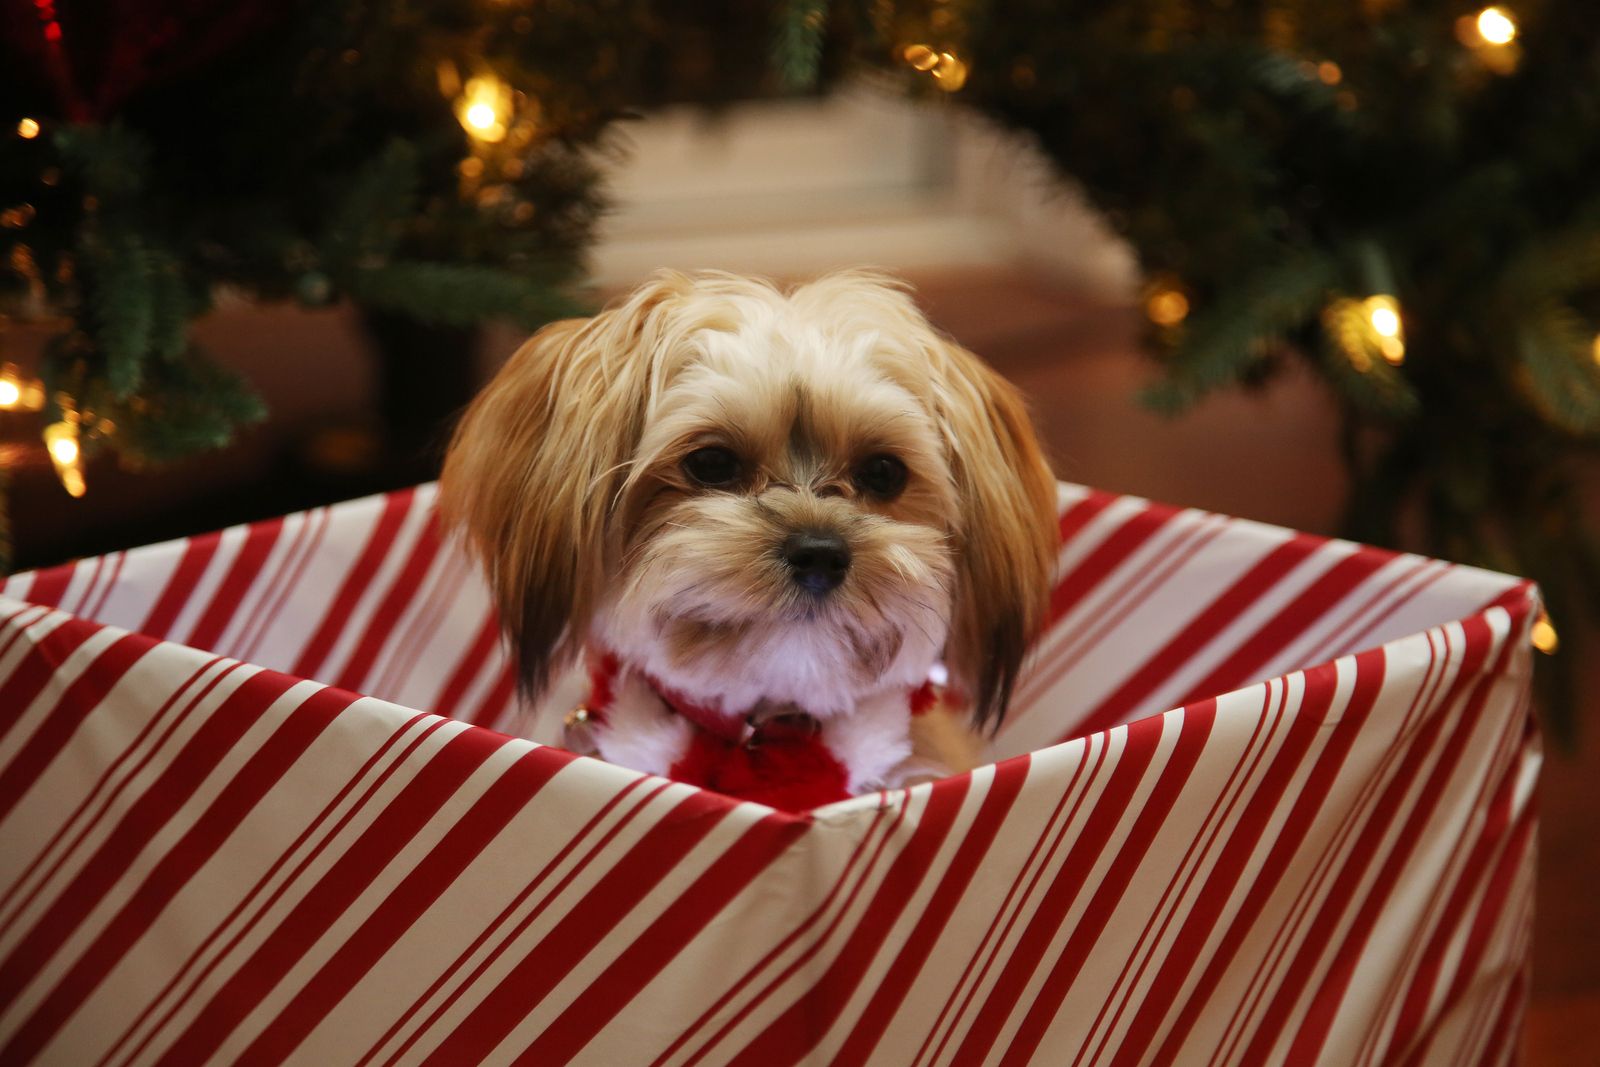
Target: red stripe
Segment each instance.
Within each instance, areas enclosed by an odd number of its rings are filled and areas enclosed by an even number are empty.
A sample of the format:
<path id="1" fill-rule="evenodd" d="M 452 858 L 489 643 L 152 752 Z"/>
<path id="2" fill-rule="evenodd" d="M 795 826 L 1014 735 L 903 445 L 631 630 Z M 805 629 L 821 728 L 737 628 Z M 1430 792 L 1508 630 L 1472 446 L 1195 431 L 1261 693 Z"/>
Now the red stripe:
<path id="1" fill-rule="evenodd" d="M 102 649 L 74 680 L 64 688 L 48 714 L 0 774 L 0 819 L 4 819 L 67 745 L 108 693 L 143 655 L 156 645 L 144 635 L 126 634 Z M 16 708 L 19 715 L 27 704 L 3 705 Z"/>
<path id="2" fill-rule="evenodd" d="M 1477 1055 L 1479 1063 L 1498 1062 L 1517 1062 L 1526 1004 L 1528 973 L 1525 967 L 1518 971 L 1515 977 L 1508 985 L 1498 1008 L 1493 1015 L 1494 1021 Z"/>
<path id="3" fill-rule="evenodd" d="M 574 1008 L 562 1013 L 514 1061 L 523 1065 L 569 1062 L 627 1007 L 628 1003 L 725 909 L 729 903 L 792 848 L 794 842 L 810 829 L 810 819 L 774 811 L 744 833 L 736 843 L 713 863 L 577 997 Z M 739 937 L 730 931 L 722 936 Z"/>
<path id="4" fill-rule="evenodd" d="M 516 910 L 589 835 L 617 805 L 642 783 L 656 780 L 642 776 L 631 780 L 609 798 L 601 808 L 543 865 L 538 873 L 501 911 L 430 985 L 394 1022 L 357 1063 L 356 1067 L 367 1064 L 421 1009 L 505 923 Z M 657 788 L 630 812 L 626 813 L 601 844 L 636 815 L 654 794 L 665 787 L 666 783 L 658 783 Z M 404 1053 L 444 1010 L 442 1005 L 395 1054 L 395 1058 Z M 453 1003 L 453 997 L 446 1004 Z"/>
<path id="5" fill-rule="evenodd" d="M 259 640 L 259 634 L 298 581 L 299 572 L 313 553 L 321 530 L 317 523 L 323 511 L 301 512 L 299 522 L 283 553 L 276 570 L 264 581 L 258 583 L 262 588 L 250 612 L 240 627 L 233 647 L 240 658 L 248 658 Z"/>
<path id="6" fill-rule="evenodd" d="M 480 949 L 553 871 L 557 869 L 566 855 L 602 820 L 607 811 L 637 786 L 653 783 L 653 787 L 610 827 L 564 875 L 476 966 L 472 971 L 391 1054 L 385 1062 L 389 1066 L 401 1059 L 468 990 L 475 988 L 482 976 L 561 895 L 635 818 L 651 806 L 654 800 L 672 784 L 668 781 L 650 777 L 638 777 L 626 784 L 556 856 L 551 858 L 537 876 L 474 941 L 372 1048 L 362 1062 L 366 1063 L 399 1028 Z"/>
<path id="7" fill-rule="evenodd" d="M 25 599 L 33 603 L 54 608 L 59 607 L 76 568 L 77 563 L 67 563 L 55 567 L 35 572 L 29 592 Z"/>
<path id="8" fill-rule="evenodd" d="M 43 877 L 0 925 L 0 937 L 7 933 L 16 917 L 26 910 L 117 800 L 166 743 L 177 726 L 232 667 L 217 673 L 203 689 L 193 694 L 182 711 L 175 716 L 163 735 L 114 788 L 102 798 L 101 793 L 183 696 L 219 660 L 214 657 L 188 677 L 150 718 L 133 742 L 126 746 L 98 778 L 94 786 L 0 898 L 0 912 L 9 911 L 13 896 L 32 879 L 33 874 L 97 800 L 101 801 L 95 813 L 84 822 L 73 841 L 57 857 Z"/>
<path id="9" fill-rule="evenodd" d="M 1125 742 L 1105 788 L 1093 806 L 1050 885 L 952 1059 L 956 1063 L 981 1062 L 988 1056 L 1000 1031 L 1014 1007 L 1022 1001 L 1023 993 L 1046 951 L 1128 807 L 1154 757 L 1169 717 L 1156 715 L 1135 721 L 1124 729 Z"/>
<path id="10" fill-rule="evenodd" d="M 1243 750 L 1170 878 L 1104 1001 L 1073 1060 L 1074 1067 L 1082 1062 L 1093 1038 L 1109 1015 L 1109 1020 L 1089 1062 L 1101 1062 L 1100 1053 L 1115 1032 L 1131 997 L 1131 991 L 1138 986 L 1212 851 L 1226 828 L 1230 840 L 1237 824 L 1234 813 L 1251 785 L 1287 714 L 1289 684 L 1285 681 L 1262 687 L 1262 707 Z M 1220 860 L 1213 870 L 1213 876 L 1226 871 Z M 1201 901 L 1195 900 L 1191 906 L 1190 921 Z M 1116 1051 L 1121 1055 L 1126 1050 L 1120 1045 Z"/>
<path id="11" fill-rule="evenodd" d="M 199 960 L 261 893 L 283 867 L 333 814 L 344 800 L 398 742 L 420 721 L 429 717 L 419 712 L 393 731 L 273 863 L 244 896 L 190 954 L 159 994 L 150 999 L 141 1013 L 124 1031 L 98 1062 L 99 1067 L 108 1063 L 189 974 Z M 125 1058 L 126 1062 L 135 1062 L 156 1034 L 162 1030 L 194 991 L 247 934 L 261 917 L 342 828 L 432 730 L 443 724 L 435 723 L 415 736 L 410 747 L 370 784 L 367 792 L 302 861 L 296 870 L 260 907 L 253 918 L 236 931 L 231 941 L 191 981 L 188 988 Z"/>
<path id="12" fill-rule="evenodd" d="M 1448 988 L 1440 1001 L 1435 1017 L 1442 1018 L 1463 1001 L 1468 991 L 1482 976 L 1480 971 L 1495 928 L 1502 916 L 1518 874 L 1530 859 L 1530 846 L 1537 823 L 1531 805 L 1520 817 L 1493 871 L 1488 885 L 1468 928 L 1468 937 Z M 1409 1067 L 1426 1061 L 1437 1032 L 1436 1028 L 1426 1032 L 1425 1039 L 1418 1042 L 1403 1062 L 1402 1067 Z"/>
<path id="13" fill-rule="evenodd" d="M 61 610 L 67 610 L 79 616 L 85 616 L 84 607 L 95 592 L 105 569 L 106 556 L 96 556 L 91 559 L 78 561 L 77 567 L 90 567 L 89 577 L 84 583 L 76 604 L 69 609 L 63 602 Z"/>
<path id="14" fill-rule="evenodd" d="M 1116 1063 L 1137 1063 L 1154 1037 L 1192 970 L 1241 878 L 1252 873 L 1252 894 L 1260 889 L 1265 878 L 1275 885 L 1278 871 L 1268 865 L 1252 872 L 1249 861 L 1317 736 L 1326 729 L 1326 717 L 1337 689 L 1337 669 L 1330 663 L 1306 672 L 1300 707 L 1295 711 L 1282 747 L 1266 769 L 1258 788 L 1242 808 L 1192 906 L 1145 993 L 1139 997 L 1137 1009 L 1116 1052 Z M 1300 807 L 1297 797 L 1297 809 L 1291 811 L 1281 835 L 1297 842 L 1300 836 L 1290 830 L 1297 814 L 1306 819 L 1315 806 Z M 1213 957 L 1223 952 L 1230 959 L 1240 938 L 1223 937 Z M 1315 766 L 1305 786 L 1309 791 L 1318 784 Z M 1196 990 L 1208 990 L 1217 984 L 1201 981 Z M 1111 1024 L 1114 1030 L 1121 1008 Z"/>
<path id="15" fill-rule="evenodd" d="M 447 555 L 440 566 L 428 576 L 431 580 L 424 599 L 417 607 L 403 633 L 391 633 L 385 642 L 383 670 L 370 683 L 376 691 L 388 694 L 399 694 L 418 666 L 431 658 L 424 655 L 429 643 L 440 632 L 442 620 L 458 596 L 465 576 L 460 556 Z M 436 676 L 437 671 L 429 671 L 428 677 Z"/>
<path id="16" fill-rule="evenodd" d="M 7 652 L 15 641 L 32 642 L 0 686 L 0 708 L 7 712 L 0 716 L 0 740 L 5 737 L 70 656 L 103 627 L 98 624 L 70 615 L 43 637 L 36 640 L 26 631 L 41 619 L 35 619 L 26 624 L 15 625 L 7 642 Z"/>
<path id="17" fill-rule="evenodd" d="M 150 841 L 171 821 L 245 731 L 296 680 L 263 671 L 245 681 L 218 712 L 211 715 L 153 785 L 128 810 L 112 833 L 0 965 L 0 989 L 20 991 L 54 956 L 127 871 Z M 118 960 L 123 950 L 156 918 L 161 907 L 177 892 L 209 852 L 202 845 L 200 854 L 173 848 L 83 955 L 0 1050 L 0 1062 L 23 1062 L 37 1053 Z M 184 837 L 188 841 L 210 842 L 207 832 L 231 826 L 248 808 L 230 812 L 213 805 Z M 256 783 L 263 794 L 277 778 Z"/>
<path id="18" fill-rule="evenodd" d="M 185 643 L 193 647 L 214 650 L 227 627 L 236 617 L 245 598 L 251 591 L 282 530 L 283 519 L 276 519 L 252 524 L 247 527 L 244 542 L 225 576 L 213 594 L 206 610 L 190 631 Z"/>
<path id="19" fill-rule="evenodd" d="M 1072 825 L 1109 750 L 1109 734 L 1096 734 L 1084 739 L 1080 745 L 1082 754 L 1043 829 L 1035 840 L 1027 858 L 1017 871 L 1003 901 L 920 1047 L 912 1064 L 921 1064 L 931 1042 L 949 1015 L 953 1022 L 933 1051 L 931 1059 L 938 1060 L 977 991 L 983 983 L 1021 914 L 1025 902 L 1030 899 L 1044 871 L 1049 868 L 1068 828 Z M 966 981 L 992 941 L 994 945 L 969 988 Z M 1094 768 L 1088 772 L 1083 791 L 1075 792 L 1078 782 L 1088 767 L 1090 754 L 1095 756 Z M 964 986 L 968 989 L 954 1015 L 950 1016 L 955 999 Z M 1034 863 L 1048 837 L 1052 843 L 1036 869 Z M 1014 911 L 1011 905 L 1025 878 L 1028 882 Z M 1070 798 L 1073 802 L 1064 822 L 1056 826 Z M 1006 922 L 996 941 L 995 934 L 1003 917 Z"/>
<path id="20" fill-rule="evenodd" d="M 189 539 L 174 570 L 139 631 L 156 638 L 166 638 L 218 550 L 221 538 L 221 533 L 213 533 Z"/>
<path id="21" fill-rule="evenodd" d="M 245 657 L 253 656 L 279 617 L 284 607 L 296 590 L 300 588 L 306 571 L 312 560 L 316 558 L 324 537 L 332 523 L 331 513 L 324 507 L 313 513 L 317 524 L 309 543 L 296 563 L 293 571 L 282 585 L 280 593 L 262 617 L 249 644 L 244 650 Z"/>
<path id="22" fill-rule="evenodd" d="M 426 1064 L 449 1065 L 481 1062 L 527 1014 L 535 1008 L 614 928 L 707 836 L 736 805 L 730 799 L 697 789 L 662 817 L 501 981 L 425 1059 Z"/>
<path id="23" fill-rule="evenodd" d="M 904 909 L 918 890 L 959 813 L 970 786 L 970 776 L 944 779 L 934 785 L 914 831 L 896 856 L 853 931 L 826 970 L 809 989 L 743 1049 L 727 1061 L 731 1067 L 799 1063 L 840 1016 Z"/>
<path id="24" fill-rule="evenodd" d="M 446 681 L 435 703 L 435 710 L 440 715 L 454 717 L 466 695 L 466 691 L 498 644 L 500 629 L 497 618 L 491 613 L 486 619 L 464 655 Z"/>
<path id="25" fill-rule="evenodd" d="M 1393 559 L 1392 555 L 1373 549 L 1362 548 L 1334 565 L 1237 646 L 1235 651 L 1194 687 L 1182 703 L 1209 695 L 1228 692 L 1254 681 L 1272 660 L 1332 609 L 1334 605 L 1347 597 L 1378 569 Z"/>
<path id="26" fill-rule="evenodd" d="M 1402 861 L 1408 857 L 1425 822 L 1481 711 L 1481 683 L 1470 710 L 1457 721 L 1452 711 L 1463 688 L 1481 669 L 1491 637 L 1480 615 L 1462 621 L 1467 634 L 1459 671 L 1443 700 L 1432 701 L 1427 719 L 1423 722 L 1384 789 L 1327 893 L 1245 1052 L 1244 1060 L 1267 1055 L 1288 1022 L 1288 1017 L 1326 951 L 1334 945 L 1334 935 L 1350 905 L 1361 902 L 1353 928 L 1343 934 L 1294 1043 L 1294 1048 L 1319 1047 L 1342 999 L 1346 983 Z M 1442 736 L 1443 744 L 1419 799 L 1411 810 L 1419 813 L 1405 824 L 1367 899 L 1361 900 L 1358 891 L 1392 826 L 1407 813 L 1406 801 Z"/>
<path id="27" fill-rule="evenodd" d="M 1178 509 L 1162 505 L 1148 504 L 1111 533 L 1082 559 L 1073 569 L 1060 577 L 1052 591 L 1046 627 L 1053 626 L 1068 611 L 1115 573 L 1116 569 L 1155 534 L 1183 512 Z"/>
<path id="28" fill-rule="evenodd" d="M 368 675 L 378 655 L 393 635 L 400 618 L 412 607 L 419 588 L 441 546 L 441 539 L 431 517 L 419 535 L 403 567 L 393 580 L 388 591 L 372 615 L 350 658 L 339 674 L 339 684 L 350 689 L 362 689 L 368 681 Z"/>
<path id="29" fill-rule="evenodd" d="M 1109 593 L 1105 610 L 1097 613 L 1090 624 L 1079 628 L 1049 653 L 1049 659 L 1033 666 L 1016 699 L 1019 709 L 1032 709 L 1073 668 L 1102 643 L 1126 618 L 1143 605 L 1198 553 L 1226 530 L 1226 521 L 1216 521 L 1208 530 L 1204 519 L 1181 532 L 1163 547 L 1155 564 L 1129 576 L 1119 589 Z"/>
<path id="30" fill-rule="evenodd" d="M 376 525 L 338 592 L 331 601 L 321 623 L 297 659 L 291 672 L 299 677 L 312 678 L 318 675 L 326 658 L 348 623 L 350 615 L 367 589 L 384 559 L 392 549 L 394 541 L 412 507 L 415 490 L 408 489 L 388 494 Z"/>
<path id="31" fill-rule="evenodd" d="M 513 701 L 517 676 L 515 663 L 508 657 L 503 664 L 493 686 L 486 694 L 470 717 L 470 721 L 481 726 L 488 726 L 498 722 L 511 706 Z"/>
<path id="32" fill-rule="evenodd" d="M 1074 539 L 1086 525 L 1113 503 L 1125 498 L 1116 494 L 1091 489 L 1082 499 L 1070 505 L 1059 515 L 1058 522 L 1059 542 L 1064 545 Z"/>
<path id="33" fill-rule="evenodd" d="M 848 892 L 843 903 L 822 931 L 810 938 L 807 947 L 724 1022 L 720 1028 L 685 1061 L 683 1067 L 691 1067 L 702 1060 L 731 1032 L 798 972 L 809 965 L 812 958 L 822 951 L 851 910 L 872 875 L 907 813 L 906 796 L 903 792 L 894 808 L 895 814 L 858 879 Z"/>
<path id="34" fill-rule="evenodd" d="M 29 603 L 24 603 L 6 612 L 0 619 L 0 660 L 1 662 L 22 639 L 28 628 L 50 613 L 50 609 Z M 32 616 L 24 621 L 23 615 Z M 0 729 L 1 737 L 4 729 Z"/>
<path id="35" fill-rule="evenodd" d="M 1417 559 L 1412 566 L 1375 591 L 1360 607 L 1350 612 L 1342 624 L 1326 637 L 1314 652 L 1307 655 L 1314 663 L 1332 659 L 1351 650 L 1365 647 L 1367 636 L 1392 615 L 1449 570 L 1447 565 L 1424 559 Z M 1363 627 L 1363 618 L 1376 611 Z"/>
<path id="36" fill-rule="evenodd" d="M 82 613 L 93 619 L 99 619 L 104 610 L 107 601 L 110 595 L 115 588 L 120 577 L 126 557 L 126 553 L 118 552 L 110 556 L 111 564 L 111 572 L 106 580 L 98 597 L 92 608 Z"/>
<path id="37" fill-rule="evenodd" d="M 1167 815 L 1188 782 L 1214 726 L 1216 705 L 1214 700 L 1184 708 L 1178 738 L 1138 816 L 1084 911 L 1080 915 L 1072 932 L 1002 1057 L 1002 1064 L 1025 1064 L 1038 1048 L 1087 959 L 1117 909 Z"/>
<path id="38" fill-rule="evenodd" d="M 488 731 L 464 729 L 449 739 L 383 807 L 377 817 L 345 851 L 232 976 L 217 991 L 157 1061 L 170 1067 L 198 1063 L 211 1056 L 317 941 L 480 766 L 509 739 Z"/>
<path id="39" fill-rule="evenodd" d="M 1513 815 L 1515 790 L 1520 774 L 1520 763 L 1515 757 L 1525 744 L 1525 711 L 1507 720 L 1491 761 L 1480 776 L 1480 788 L 1472 804 L 1469 825 L 1477 827 L 1473 832 L 1463 828 L 1463 840 L 1472 833 L 1472 847 L 1448 861 L 1403 953 L 1380 1000 L 1385 1006 L 1363 1045 L 1358 1064 L 1368 1063 L 1377 1054 L 1381 1038 L 1391 1046 L 1398 1036 L 1416 1032 L 1425 1013 L 1427 1000 L 1435 990 L 1447 945 L 1462 929 L 1466 913 L 1505 844 Z M 1392 1014 L 1394 1022 L 1386 1038 L 1383 1030 Z"/>
<path id="40" fill-rule="evenodd" d="M 406 935 L 443 893 L 560 770 L 577 757 L 553 748 L 537 747 L 525 752 L 454 824 L 439 842 L 385 897 L 359 928 L 343 939 L 338 949 L 299 990 L 238 1058 L 245 1062 L 278 1063 L 288 1058 L 305 1038 L 397 942 Z"/>
<path id="41" fill-rule="evenodd" d="M 652 1061 L 651 1067 L 660 1067 L 722 1011 L 735 995 L 751 986 L 758 977 L 826 913 L 845 885 L 849 883 L 851 873 L 859 859 L 865 855 L 874 835 L 890 808 L 881 805 L 874 810 L 872 820 L 860 836 L 848 859 L 820 904 L 737 980 L 730 984 L 721 996 Z M 863 870 L 862 879 L 848 896 L 847 902 L 825 932 L 815 940 L 807 951 L 806 958 L 826 939 L 855 898 L 856 893 L 881 854 L 888 837 L 904 816 L 904 804 L 895 807 L 896 818 L 891 821 L 871 860 Z"/>
<path id="42" fill-rule="evenodd" d="M 1157 688 L 1215 638 L 1223 629 L 1253 606 L 1288 573 L 1327 543 L 1324 539 L 1297 533 L 1267 554 L 1231 585 L 1120 686 L 1081 720 L 1080 732 L 1093 732 L 1117 723 L 1136 713 Z M 1209 696 L 1219 692 L 1213 689 L 1200 695 Z"/>
<path id="43" fill-rule="evenodd" d="M 947 871 L 926 904 L 921 918 L 907 937 L 888 970 L 877 983 L 872 998 L 831 1061 L 834 1066 L 867 1063 L 876 1050 L 891 1021 L 929 957 L 1019 795 L 1027 777 L 1031 761 L 1025 757 L 997 765 L 984 800 Z"/>

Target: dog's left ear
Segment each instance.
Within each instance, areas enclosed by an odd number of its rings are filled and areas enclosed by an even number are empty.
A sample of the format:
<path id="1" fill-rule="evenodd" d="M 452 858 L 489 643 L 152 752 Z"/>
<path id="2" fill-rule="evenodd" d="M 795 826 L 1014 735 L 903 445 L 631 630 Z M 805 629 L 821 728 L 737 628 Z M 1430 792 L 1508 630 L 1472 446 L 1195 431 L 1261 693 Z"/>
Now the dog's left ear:
<path id="1" fill-rule="evenodd" d="M 978 725 L 997 724 L 1004 716 L 1026 648 L 1043 623 L 1059 540 L 1055 480 L 1044 458 L 1019 391 L 971 353 L 941 337 L 930 354 L 937 386 L 939 417 L 960 499 L 961 525 L 958 535 L 958 581 L 947 658 L 950 669 L 969 690 Z"/>

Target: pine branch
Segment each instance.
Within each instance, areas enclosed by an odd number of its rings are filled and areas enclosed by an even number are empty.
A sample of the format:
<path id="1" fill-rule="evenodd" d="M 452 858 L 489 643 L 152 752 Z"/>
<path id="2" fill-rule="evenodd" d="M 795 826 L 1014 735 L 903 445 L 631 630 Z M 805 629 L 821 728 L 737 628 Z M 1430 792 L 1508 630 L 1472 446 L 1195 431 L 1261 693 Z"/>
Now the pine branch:
<path id="1" fill-rule="evenodd" d="M 1522 384 L 1540 412 L 1558 428 L 1576 436 L 1600 435 L 1600 367 L 1593 361 L 1591 345 L 1594 333 L 1573 310 L 1552 301 L 1527 309 L 1517 336 Z"/>
<path id="2" fill-rule="evenodd" d="M 118 229 L 85 230 L 81 251 L 88 275 L 86 282 L 90 320 L 90 332 L 105 359 L 105 371 L 113 394 L 118 400 L 128 398 L 141 387 L 145 356 L 151 350 L 156 321 L 155 306 L 157 300 L 152 257 L 137 233 Z"/>
<path id="3" fill-rule="evenodd" d="M 398 262 L 380 267 L 360 269 L 351 277 L 350 292 L 359 303 L 409 316 L 423 322 L 470 327 L 492 319 L 503 319 L 531 329 L 555 319 L 584 313 L 585 309 L 560 289 L 532 278 L 489 266 L 415 262 Z"/>
<path id="4" fill-rule="evenodd" d="M 1232 382 L 1260 357 L 1262 345 L 1279 339 L 1316 313 L 1335 279 L 1337 267 L 1334 257 L 1320 250 L 1305 250 L 1290 256 L 1232 288 L 1219 301 L 1192 316 L 1165 380 L 1144 391 L 1144 403 L 1160 411 L 1180 412 L 1212 389 Z"/>
<path id="5" fill-rule="evenodd" d="M 781 4 L 774 53 L 777 68 L 784 87 L 792 91 L 809 89 L 815 85 L 818 75 L 829 4 L 828 0 L 786 0 Z"/>
<path id="6" fill-rule="evenodd" d="M 421 178 L 419 158 L 415 147 L 406 141 L 394 140 L 379 154 L 365 164 L 350 180 L 349 186 L 329 220 L 321 244 L 324 262 L 330 271 L 341 272 L 352 269 L 365 257 L 386 257 L 392 254 L 417 208 Z"/>
<path id="7" fill-rule="evenodd" d="M 265 407 L 243 378 L 190 348 L 180 359 L 150 365 L 149 377 L 141 394 L 122 403 L 108 397 L 103 409 L 117 424 L 115 440 L 120 451 L 134 462 L 160 463 L 230 443 L 239 427 L 264 418 Z M 95 407 L 97 398 L 90 394 L 89 403 Z"/>

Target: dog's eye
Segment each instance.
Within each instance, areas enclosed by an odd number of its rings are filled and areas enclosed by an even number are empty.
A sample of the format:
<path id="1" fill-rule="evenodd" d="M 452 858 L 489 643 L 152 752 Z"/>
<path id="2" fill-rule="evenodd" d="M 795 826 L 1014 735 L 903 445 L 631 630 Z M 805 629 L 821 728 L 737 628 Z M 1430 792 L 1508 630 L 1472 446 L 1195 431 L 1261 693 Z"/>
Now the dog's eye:
<path id="1" fill-rule="evenodd" d="M 723 487 L 733 484 L 740 478 L 742 471 L 739 458 L 728 448 L 712 446 L 698 449 L 688 454 L 682 462 L 682 468 L 690 479 L 702 486 L 713 487 Z"/>
<path id="2" fill-rule="evenodd" d="M 876 455 L 863 460 L 853 472 L 853 482 L 858 490 L 887 501 L 896 498 L 905 487 L 909 473 L 903 462 L 891 455 Z"/>

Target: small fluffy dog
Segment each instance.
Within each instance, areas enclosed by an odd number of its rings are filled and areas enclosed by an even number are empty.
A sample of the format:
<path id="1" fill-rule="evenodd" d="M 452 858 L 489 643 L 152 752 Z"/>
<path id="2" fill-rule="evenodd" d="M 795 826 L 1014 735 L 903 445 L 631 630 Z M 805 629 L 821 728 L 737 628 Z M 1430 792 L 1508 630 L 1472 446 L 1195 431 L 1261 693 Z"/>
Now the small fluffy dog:
<path id="1" fill-rule="evenodd" d="M 471 406 L 452 441 L 441 480 L 441 516 L 462 531 L 488 574 L 530 698 L 545 690 L 553 669 L 584 655 L 589 669 L 590 696 L 568 721 L 607 761 L 794 810 L 905 782 L 929 767 L 913 753 L 912 720 L 938 701 L 928 679 L 941 663 L 980 727 L 1002 716 L 1026 646 L 1042 618 L 1057 541 L 1054 484 L 1016 390 L 970 354 L 931 328 L 898 282 L 869 272 L 840 272 L 785 292 L 766 282 L 720 273 L 663 273 L 595 318 L 552 323 L 526 343 Z"/>

